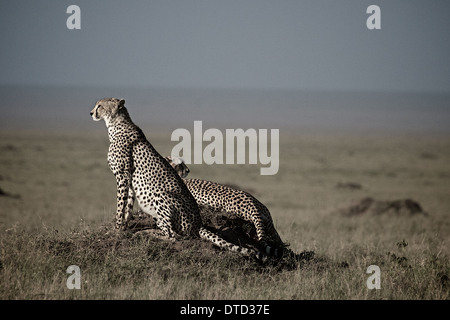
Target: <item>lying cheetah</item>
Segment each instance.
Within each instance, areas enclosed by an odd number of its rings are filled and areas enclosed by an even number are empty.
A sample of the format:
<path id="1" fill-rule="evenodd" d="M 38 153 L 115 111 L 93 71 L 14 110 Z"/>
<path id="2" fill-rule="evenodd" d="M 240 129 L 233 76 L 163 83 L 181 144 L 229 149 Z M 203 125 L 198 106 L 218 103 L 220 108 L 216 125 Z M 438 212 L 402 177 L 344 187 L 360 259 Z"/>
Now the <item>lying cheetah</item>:
<path id="1" fill-rule="evenodd" d="M 205 228 L 202 224 L 199 209 L 195 200 L 180 177 L 170 165 L 154 148 L 146 138 L 140 128 L 133 123 L 125 106 L 125 101 L 114 98 L 107 98 L 98 101 L 90 113 L 94 121 L 104 120 L 106 124 L 110 143 L 108 155 L 108 163 L 117 181 L 117 196 L 116 229 L 127 229 L 127 223 L 131 217 L 131 212 L 136 198 L 139 205 L 144 212 L 153 216 L 156 220 L 157 227 L 161 230 L 163 236 L 172 239 L 176 237 L 198 237 L 210 241 L 216 246 L 250 256 L 261 257 L 259 252 L 232 244 Z"/>
<path id="2" fill-rule="evenodd" d="M 198 179 L 182 179 L 199 205 L 208 207 L 217 210 L 229 213 L 233 213 L 240 218 L 254 224 L 256 228 L 257 238 L 264 247 L 267 254 L 279 257 L 283 254 L 283 250 L 277 249 L 274 247 L 283 248 L 284 244 L 275 228 L 269 211 L 265 205 L 264 205 L 253 196 L 247 192 L 213 182 Z M 182 178 L 185 178 L 189 174 L 190 170 L 181 158 L 168 156 L 166 159 Z"/>

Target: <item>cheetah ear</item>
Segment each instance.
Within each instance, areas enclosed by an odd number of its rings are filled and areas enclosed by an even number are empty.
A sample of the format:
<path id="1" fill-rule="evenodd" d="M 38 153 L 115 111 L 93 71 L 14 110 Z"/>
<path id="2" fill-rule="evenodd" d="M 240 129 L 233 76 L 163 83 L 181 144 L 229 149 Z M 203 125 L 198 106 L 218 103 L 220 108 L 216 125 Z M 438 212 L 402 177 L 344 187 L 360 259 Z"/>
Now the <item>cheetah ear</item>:
<path id="1" fill-rule="evenodd" d="M 179 165 L 183 163 L 184 163 L 184 160 L 182 158 L 176 157 L 174 157 L 171 159 L 174 165 Z"/>
<path id="2" fill-rule="evenodd" d="M 119 109 L 123 108 L 125 104 L 125 100 L 124 99 L 120 99 L 119 102 L 119 106 L 118 104 Z"/>

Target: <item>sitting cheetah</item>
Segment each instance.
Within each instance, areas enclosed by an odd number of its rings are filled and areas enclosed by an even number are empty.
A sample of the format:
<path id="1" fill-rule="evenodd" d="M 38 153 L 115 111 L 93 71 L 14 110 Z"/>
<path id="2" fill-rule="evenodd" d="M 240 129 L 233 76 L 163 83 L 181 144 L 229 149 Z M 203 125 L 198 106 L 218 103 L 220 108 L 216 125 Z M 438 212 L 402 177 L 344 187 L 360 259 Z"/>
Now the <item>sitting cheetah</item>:
<path id="1" fill-rule="evenodd" d="M 275 228 L 269 211 L 265 205 L 264 205 L 253 196 L 247 192 L 209 181 L 196 179 L 182 179 L 199 205 L 208 207 L 217 210 L 235 214 L 242 219 L 253 223 L 256 228 L 257 238 L 265 248 L 266 253 L 277 257 L 282 256 L 283 250 L 276 249 L 275 247 L 283 248 L 284 244 Z M 181 158 L 168 156 L 166 159 L 182 178 L 185 178 L 189 174 L 190 170 Z"/>
<path id="2" fill-rule="evenodd" d="M 198 237 L 210 241 L 218 247 L 241 253 L 245 255 L 261 258 L 260 253 L 253 250 L 232 244 L 205 228 L 202 223 L 198 206 L 195 200 L 180 177 L 170 165 L 154 148 L 146 138 L 140 128 L 133 123 L 125 106 L 125 101 L 114 98 L 107 98 L 98 101 L 90 113 L 94 121 L 104 120 L 106 124 L 110 143 L 108 155 L 108 163 L 117 181 L 117 196 L 116 229 L 127 229 L 127 223 L 130 219 L 135 197 L 143 211 L 156 219 L 157 226 L 165 237 L 169 238 L 182 237 Z"/>

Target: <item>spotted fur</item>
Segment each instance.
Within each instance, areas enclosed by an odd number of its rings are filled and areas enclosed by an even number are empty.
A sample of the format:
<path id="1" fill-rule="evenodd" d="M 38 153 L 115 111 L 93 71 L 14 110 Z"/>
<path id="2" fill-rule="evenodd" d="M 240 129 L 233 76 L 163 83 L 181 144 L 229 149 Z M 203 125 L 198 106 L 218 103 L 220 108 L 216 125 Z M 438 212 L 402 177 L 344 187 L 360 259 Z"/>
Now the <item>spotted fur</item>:
<path id="1" fill-rule="evenodd" d="M 232 244 L 205 228 L 202 223 L 197 203 L 178 174 L 171 166 L 154 148 L 146 138 L 140 128 L 133 123 L 125 106 L 125 101 L 114 98 L 107 98 L 98 101 L 90 113 L 94 121 L 104 120 L 106 124 L 110 143 L 108 155 L 108 164 L 117 181 L 117 196 L 116 229 L 127 229 L 127 224 L 131 217 L 131 213 L 135 198 L 143 212 L 153 216 L 156 220 L 157 226 L 166 238 L 174 238 L 178 236 L 185 237 L 200 237 L 209 241 L 218 247 L 241 253 L 245 255 L 260 257 L 260 253 L 253 250 Z"/>
<path id="2" fill-rule="evenodd" d="M 266 206 L 259 201 L 250 193 L 217 183 L 210 181 L 198 179 L 182 179 L 199 205 L 208 207 L 217 211 L 221 211 L 234 214 L 240 218 L 254 224 L 256 229 L 257 238 L 265 248 L 266 253 L 276 256 L 282 256 L 284 244 L 274 226 L 272 218 L 270 213 Z M 190 170 L 181 158 L 168 156 L 166 159 L 177 172 L 181 178 L 185 178 L 189 174 Z"/>

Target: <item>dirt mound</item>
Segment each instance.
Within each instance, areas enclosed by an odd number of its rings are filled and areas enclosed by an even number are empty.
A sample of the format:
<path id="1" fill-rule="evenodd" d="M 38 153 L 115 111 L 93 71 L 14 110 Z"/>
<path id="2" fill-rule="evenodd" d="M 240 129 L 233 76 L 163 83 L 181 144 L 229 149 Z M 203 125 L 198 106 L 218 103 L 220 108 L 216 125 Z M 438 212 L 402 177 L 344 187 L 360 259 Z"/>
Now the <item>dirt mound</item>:
<path id="1" fill-rule="evenodd" d="M 256 230 L 254 225 L 237 217 L 237 216 L 226 213 L 212 211 L 202 206 L 200 212 L 204 226 L 210 230 L 217 233 L 228 241 L 234 244 L 249 248 L 258 249 L 260 250 L 256 237 Z M 137 212 L 130 224 L 130 228 L 134 233 L 142 230 L 157 229 L 155 221 L 151 216 L 146 215 L 141 212 Z M 189 242 L 196 240 L 194 239 L 190 240 L 183 240 L 175 246 L 178 250 L 183 250 L 184 246 L 189 246 Z"/>
<path id="2" fill-rule="evenodd" d="M 362 189 L 362 185 L 358 183 L 352 182 L 340 182 L 336 184 L 336 188 L 339 189 L 355 190 L 359 190 Z"/>
<path id="3" fill-rule="evenodd" d="M 5 191 L 1 188 L 0 189 L 0 196 L 14 198 L 16 199 L 20 199 L 20 195 L 15 194 L 11 194 Z"/>
<path id="4" fill-rule="evenodd" d="M 367 197 L 362 199 L 354 201 L 347 205 L 335 211 L 340 214 L 346 216 L 356 216 L 364 214 L 378 215 L 383 214 L 410 215 L 414 215 L 418 214 L 427 215 L 427 214 L 419 203 L 415 201 L 410 199 L 406 199 L 387 201 L 376 200 L 370 197 Z"/>
<path id="5" fill-rule="evenodd" d="M 218 234 L 229 242 L 244 247 L 264 251 L 257 240 L 255 226 L 251 223 L 243 220 L 232 214 L 208 210 L 210 209 L 201 206 L 200 211 L 203 223 L 206 228 Z M 200 239 L 179 239 L 175 241 L 168 240 L 168 245 L 172 251 L 181 252 L 190 252 L 194 251 L 205 258 L 210 258 L 217 255 L 220 250 L 211 243 Z M 315 254 L 311 251 L 307 251 L 297 254 L 286 248 L 286 254 L 280 259 L 269 259 L 264 262 L 265 265 L 276 266 L 276 270 L 291 270 L 297 268 L 299 264 L 315 261 Z M 130 224 L 130 228 L 134 234 L 140 234 L 138 231 L 144 230 L 147 235 L 155 239 L 155 241 L 165 241 L 152 236 L 152 234 L 158 235 L 158 231 L 156 228 L 156 224 L 152 217 L 138 212 Z"/>

